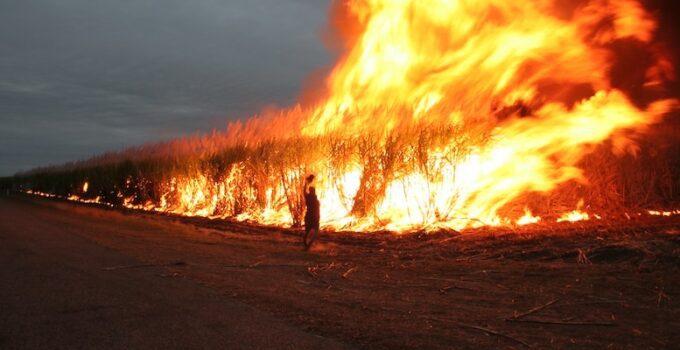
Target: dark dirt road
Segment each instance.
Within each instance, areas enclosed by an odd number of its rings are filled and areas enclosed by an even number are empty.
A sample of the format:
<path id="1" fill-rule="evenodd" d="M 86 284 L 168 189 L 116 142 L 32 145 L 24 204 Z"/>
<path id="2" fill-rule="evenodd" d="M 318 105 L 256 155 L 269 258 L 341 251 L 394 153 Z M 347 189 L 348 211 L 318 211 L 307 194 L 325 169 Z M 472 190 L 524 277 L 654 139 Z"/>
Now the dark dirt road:
<path id="1" fill-rule="evenodd" d="M 236 348 L 240 347 L 331 348 L 346 344 L 361 348 L 545 349 L 673 349 L 680 343 L 680 218 L 652 218 L 615 226 L 591 223 L 521 231 L 503 229 L 472 231 L 463 236 L 449 234 L 397 236 L 384 234 L 324 233 L 310 252 L 303 252 L 297 232 L 200 219 L 182 218 L 102 208 L 40 198 L 16 196 L 0 199 L 0 347 L 168 347 Z"/>
<path id="2" fill-rule="evenodd" d="M 162 268 L 144 267 L 144 263 L 114 248 L 109 248 L 86 238 L 91 232 L 106 233 L 129 230 L 144 232 L 154 226 L 134 226 L 117 220 L 104 222 L 81 213 L 68 213 L 21 201 L 11 201 L 3 197 L 0 201 L 0 348 L 91 349 L 171 349 L 205 348 L 222 349 L 296 349 L 343 348 L 338 342 L 315 336 L 219 292 L 183 278 L 168 278 L 168 271 Z M 99 230 L 105 225 L 106 231 Z"/>

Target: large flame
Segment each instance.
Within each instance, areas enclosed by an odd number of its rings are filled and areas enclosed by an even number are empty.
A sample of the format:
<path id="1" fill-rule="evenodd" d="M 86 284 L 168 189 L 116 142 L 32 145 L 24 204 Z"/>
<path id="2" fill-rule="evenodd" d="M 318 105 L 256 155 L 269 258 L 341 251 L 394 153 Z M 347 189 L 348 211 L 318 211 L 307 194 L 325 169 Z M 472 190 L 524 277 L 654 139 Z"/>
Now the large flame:
<path id="1" fill-rule="evenodd" d="M 384 196 L 372 216 L 388 228 L 397 229 L 414 225 L 443 224 L 459 228 L 471 222 L 459 218 L 473 218 L 487 224 L 503 222 L 496 214 L 499 208 L 528 191 L 548 191 L 569 180 L 581 178 L 581 170 L 575 166 L 587 152 L 585 146 L 601 143 L 622 129 L 643 127 L 656 121 L 670 107 L 671 101 L 657 102 L 643 111 L 638 109 L 619 91 L 609 88 L 610 54 L 605 48 L 609 42 L 627 37 L 644 42 L 649 41 L 655 28 L 654 22 L 636 1 L 593 1 L 571 9 L 560 8 L 557 1 L 471 1 L 449 0 L 416 1 L 404 0 L 368 0 L 348 3 L 343 9 L 360 29 L 356 37 L 345 38 L 353 46 L 327 79 L 328 98 L 314 110 L 302 129 L 304 135 L 321 135 L 332 132 L 354 135 L 377 130 L 383 132 L 420 123 L 460 125 L 460 133 L 479 133 L 479 125 L 488 130 L 491 139 L 481 144 L 471 144 L 463 158 L 451 159 L 451 155 L 460 152 L 459 135 L 429 150 L 426 167 L 396 176 L 388 185 Z M 323 201 L 325 213 L 334 213 L 334 217 L 349 217 L 348 206 L 337 206 L 335 201 Z M 359 176 L 356 170 L 350 178 L 356 189 Z M 322 193 L 338 197 L 332 188 L 323 188 Z"/>
<path id="2" fill-rule="evenodd" d="M 336 137 L 350 143 L 362 143 L 367 136 L 377 150 L 363 159 L 361 152 L 339 159 L 337 154 L 299 157 L 303 166 L 278 173 L 278 180 L 250 192 L 242 165 L 236 164 L 216 182 L 201 174 L 186 178 L 174 178 L 166 185 L 160 203 L 128 204 L 134 207 L 192 215 L 218 217 L 238 214 L 237 218 L 282 225 L 292 224 L 299 205 L 295 188 L 306 171 L 318 173 L 323 227 L 358 230 L 387 229 L 400 231 L 414 228 L 443 226 L 459 229 L 467 226 L 535 223 L 541 219 L 525 210 L 513 218 L 504 217 L 499 211 L 528 192 L 549 192 L 569 180 L 585 181 L 579 163 L 593 146 L 610 139 L 619 152 L 629 146 L 628 134 L 658 121 L 676 102 L 663 99 L 639 109 L 623 92 L 613 88 L 609 78 L 612 65 L 611 43 L 623 39 L 649 44 L 656 27 L 655 21 L 636 0 L 591 0 L 569 5 L 557 0 L 362 0 L 336 3 L 333 7 L 346 52 L 326 79 L 323 98 L 312 104 L 280 113 L 302 116 L 298 137 Z M 575 221 L 590 218 L 578 208 L 558 220 Z M 400 152 L 390 153 L 390 147 L 399 147 Z M 388 155 L 376 160 L 374 154 Z M 260 206 L 243 205 L 255 202 Z"/>
<path id="3" fill-rule="evenodd" d="M 401 0 L 366 0 L 352 2 L 346 5 L 347 16 L 362 28 L 357 38 L 345 38 L 354 45 L 333 71 L 327 82 L 330 96 L 312 115 L 302 128 L 304 134 L 322 134 L 335 130 L 354 135 L 371 126 L 389 130 L 402 124 L 414 121 L 456 123 L 491 119 L 496 109 L 520 103 L 536 108 L 552 103 L 559 103 L 563 106 L 578 99 L 588 98 L 598 91 L 609 91 L 610 52 L 604 48 L 612 41 L 627 37 L 643 41 L 649 41 L 656 25 L 636 1 L 593 1 L 575 9 L 559 9 L 557 1 L 536 0 L 517 2 L 487 0 L 481 1 L 439 0 L 423 1 Z"/>

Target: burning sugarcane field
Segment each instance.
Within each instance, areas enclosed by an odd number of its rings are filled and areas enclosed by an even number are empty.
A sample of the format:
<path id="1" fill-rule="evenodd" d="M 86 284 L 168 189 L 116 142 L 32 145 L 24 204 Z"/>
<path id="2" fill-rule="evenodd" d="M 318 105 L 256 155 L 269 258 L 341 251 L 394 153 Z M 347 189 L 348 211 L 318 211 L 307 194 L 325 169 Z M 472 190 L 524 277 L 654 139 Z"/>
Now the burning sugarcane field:
<path id="1" fill-rule="evenodd" d="M 0 348 L 227 348 L 674 349 L 680 345 L 680 90 L 676 69 L 680 55 L 677 3 L 659 0 L 533 0 L 520 2 L 449 0 L 254 1 L 192 4 L 150 1 L 131 4 L 75 1 L 58 5 L 33 0 L 6 6 L 0 15 L 3 56 L 0 66 L 0 113 L 3 119 L 0 240 L 3 283 L 0 294 Z"/>

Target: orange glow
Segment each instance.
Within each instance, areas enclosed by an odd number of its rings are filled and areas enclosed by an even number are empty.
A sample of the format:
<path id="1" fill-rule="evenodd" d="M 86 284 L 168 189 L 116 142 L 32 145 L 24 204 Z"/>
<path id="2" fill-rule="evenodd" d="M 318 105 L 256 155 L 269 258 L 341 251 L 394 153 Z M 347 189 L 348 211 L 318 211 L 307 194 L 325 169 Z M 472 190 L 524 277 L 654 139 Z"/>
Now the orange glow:
<path id="1" fill-rule="evenodd" d="M 321 226 L 328 229 L 368 231 L 385 229 L 399 232 L 424 229 L 533 224 L 555 220 L 534 216 L 526 207 L 520 219 L 503 211 L 516 204 L 514 214 L 527 205 L 520 202 L 524 194 L 547 194 L 570 182 L 588 183 L 579 164 L 596 146 L 610 140 L 615 152 L 624 153 L 633 142 L 632 136 L 658 121 L 678 104 L 675 100 L 658 100 L 641 109 L 609 81 L 613 53 L 606 47 L 618 39 L 634 40 L 646 46 L 657 28 L 654 19 L 634 0 L 589 0 L 569 11 L 561 10 L 559 0 L 360 0 L 343 2 L 336 14 L 357 27 L 342 31 L 347 49 L 324 82 L 323 97 L 313 103 L 278 112 L 291 126 L 283 132 L 305 139 L 329 140 L 340 139 L 336 149 L 296 154 L 289 167 L 262 175 L 263 183 L 252 184 L 253 171 L 243 161 L 233 164 L 215 179 L 198 170 L 192 175 L 167 179 L 156 202 L 137 203 L 136 196 L 122 199 L 124 207 L 194 216 L 234 219 L 283 226 L 293 225 L 299 215 L 301 179 L 309 172 L 317 174 L 317 190 L 321 204 Z M 556 222 L 574 222 L 600 217 L 585 211 L 581 202 L 574 210 L 563 213 Z M 239 125 L 244 136 L 255 132 Z M 342 149 L 353 149 L 341 158 Z"/>
<path id="2" fill-rule="evenodd" d="M 610 67 L 607 53 L 598 45 L 627 36 L 647 43 L 656 26 L 654 22 L 636 1 L 593 1 L 578 9 L 569 22 L 554 15 L 550 1 L 448 1 L 368 0 L 347 3 L 347 11 L 362 27 L 358 37 L 346 39 L 354 44 L 327 79 L 328 97 L 314 109 L 302 128 L 303 135 L 324 135 L 330 133 L 357 135 L 372 131 L 379 135 L 420 123 L 459 126 L 463 137 L 474 138 L 477 133 L 488 135 L 488 141 L 460 146 L 460 133 L 444 143 L 427 149 L 426 167 L 397 175 L 388 185 L 371 218 L 357 227 L 376 226 L 397 230 L 434 225 L 460 228 L 479 224 L 496 225 L 508 222 L 498 216 L 498 210 L 522 194 L 529 192 L 547 192 L 570 180 L 584 180 L 577 164 L 588 151 L 588 147 L 616 136 L 624 144 L 620 130 L 643 127 L 657 121 L 676 102 L 660 101 L 640 111 L 619 91 L 611 88 L 606 74 Z M 571 106 L 564 101 L 564 90 L 548 91 L 547 85 L 569 87 L 583 85 L 592 87 L 594 93 Z M 527 106 L 529 117 L 512 114 L 501 119 L 499 110 L 516 104 Z M 594 28 L 608 18 L 614 18 L 612 27 L 593 36 Z M 588 214 L 574 211 L 560 221 L 588 220 Z M 332 188 L 323 188 L 322 193 L 330 192 Z M 451 160 L 453 153 L 463 155 Z M 343 213 L 337 206 L 333 211 Z M 526 217 L 522 222 L 535 220 Z"/>
<path id="3" fill-rule="evenodd" d="M 531 215 L 533 214 L 529 210 L 525 208 L 524 211 L 524 215 L 516 221 L 516 224 L 521 226 L 524 225 L 533 224 L 537 223 L 542 219 L 539 217 Z"/>
<path id="4" fill-rule="evenodd" d="M 565 222 L 563 221 L 574 222 L 587 220 L 591 219 L 588 213 L 583 212 L 579 210 L 575 210 L 564 214 L 559 218 L 558 217 L 557 222 Z"/>
<path id="5" fill-rule="evenodd" d="M 662 216 L 669 217 L 675 215 L 680 215 L 680 210 L 665 211 L 653 210 L 649 210 L 647 213 L 654 216 Z"/>

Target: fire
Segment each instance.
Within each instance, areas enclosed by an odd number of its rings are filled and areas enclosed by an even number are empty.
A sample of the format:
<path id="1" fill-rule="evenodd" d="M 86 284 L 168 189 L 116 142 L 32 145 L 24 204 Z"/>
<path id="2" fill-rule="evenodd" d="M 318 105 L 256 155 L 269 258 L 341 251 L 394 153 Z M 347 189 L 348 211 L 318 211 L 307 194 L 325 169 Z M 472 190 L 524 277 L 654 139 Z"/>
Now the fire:
<path id="1" fill-rule="evenodd" d="M 302 127 L 303 135 L 324 135 L 330 133 L 357 135 L 377 128 L 381 134 L 419 124 L 459 126 L 456 133 L 439 145 L 428 148 L 424 166 L 397 175 L 386 184 L 384 196 L 374 208 L 372 223 L 397 230 L 418 226 L 441 225 L 457 228 L 472 225 L 468 217 L 485 224 L 501 223 L 497 210 L 526 192 L 549 192 L 568 180 L 585 180 L 577 164 L 588 151 L 587 147 L 614 137 L 624 138 L 617 133 L 622 129 L 641 128 L 655 122 L 671 107 L 672 101 L 660 101 L 643 110 L 636 108 L 622 92 L 611 88 L 606 74 L 610 68 L 608 53 L 600 45 L 626 37 L 648 43 L 655 28 L 654 22 L 636 1 L 591 1 L 565 19 L 550 1 L 416 1 L 370 0 L 351 2 L 344 9 L 360 28 L 359 35 L 344 39 L 353 45 L 327 79 L 328 97 L 311 114 Z M 474 138 L 480 134 L 488 136 L 486 142 L 462 144 L 460 138 Z M 503 117 L 509 106 L 526 108 L 527 117 L 513 113 Z M 565 220 L 587 219 L 587 214 L 574 211 Z M 613 24 L 605 30 L 599 26 L 612 18 Z M 577 91 L 585 85 L 591 92 Z M 332 188 L 324 188 L 321 193 L 332 192 Z M 568 95 L 581 95 L 579 101 Z"/>
<path id="2" fill-rule="evenodd" d="M 660 216 L 669 217 L 675 215 L 680 215 L 680 210 L 670 210 L 666 211 L 652 210 L 648 210 L 647 213 L 654 216 Z"/>
<path id="3" fill-rule="evenodd" d="M 558 217 L 557 222 L 564 222 L 562 221 L 575 222 L 580 221 L 589 220 L 590 218 L 589 214 L 581 211 L 579 210 L 573 210 L 573 211 L 563 214 L 559 219 Z"/>
<path id="4" fill-rule="evenodd" d="M 526 208 L 524 210 L 524 215 L 516 221 L 516 224 L 521 226 L 524 225 L 533 224 L 538 223 L 541 219 L 540 217 L 532 215 L 531 211 Z"/>
<path id="5" fill-rule="evenodd" d="M 593 1 L 575 11 L 568 20 L 561 19 L 556 1 L 525 1 L 520 3 L 494 0 L 478 1 L 435 0 L 426 2 L 410 0 L 371 0 L 350 2 L 345 10 L 352 21 L 356 21 L 362 30 L 357 37 L 344 38 L 354 45 L 336 67 L 327 81 L 329 96 L 312 114 L 303 127 L 303 134 L 314 135 L 335 131 L 356 135 L 371 126 L 389 130 L 412 121 L 455 123 L 465 121 L 486 121 L 492 117 L 495 107 L 508 106 L 520 102 L 537 107 L 558 103 L 558 107 L 566 106 L 559 98 L 576 91 L 568 91 L 584 83 L 595 91 L 610 91 L 607 73 L 610 66 L 608 53 L 598 45 L 628 37 L 648 42 L 655 27 L 654 23 L 636 1 Z M 611 16 L 615 19 L 612 28 L 600 29 Z"/>
<path id="6" fill-rule="evenodd" d="M 591 0 L 568 6 L 557 0 L 504 1 L 500 0 L 359 0 L 336 3 L 334 17 L 340 18 L 338 30 L 346 50 L 325 81 L 323 97 L 312 104 L 280 112 L 297 139 L 281 141 L 279 149 L 265 142 L 253 147 L 259 154 L 240 158 L 214 176 L 203 170 L 166 179 L 156 188 L 162 195 L 141 204 L 136 196 L 122 200 L 125 207 L 187 215 L 246 220 L 275 225 L 299 224 L 301 178 L 310 171 L 317 174 L 323 227 L 335 229 L 405 231 L 418 228 L 435 229 L 441 227 L 457 229 L 487 225 L 533 224 L 543 220 L 526 209 L 520 218 L 512 221 L 503 210 L 515 204 L 522 208 L 521 197 L 529 193 L 546 194 L 569 182 L 588 183 L 579 162 L 598 145 L 610 140 L 616 154 L 630 151 L 634 134 L 657 122 L 676 105 L 676 100 L 658 100 L 640 109 L 623 92 L 611 86 L 612 53 L 607 47 L 617 40 L 632 40 L 649 45 L 656 27 L 654 19 L 634 0 Z M 563 214 L 556 222 L 588 220 L 596 214 L 584 212 L 579 204 L 575 210 Z M 657 65 L 650 68 L 650 80 L 659 71 L 668 72 L 667 61 L 661 56 Z M 236 127 L 244 136 L 254 134 L 247 124 Z M 136 183 L 128 181 L 123 190 L 133 191 Z"/>

